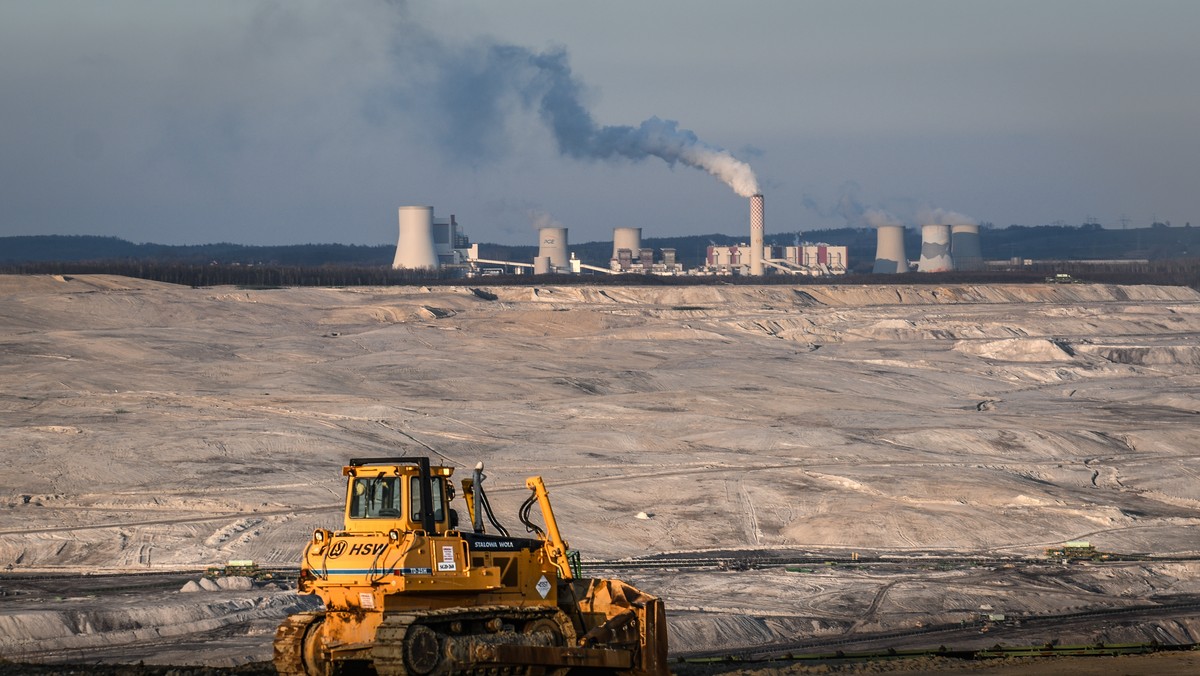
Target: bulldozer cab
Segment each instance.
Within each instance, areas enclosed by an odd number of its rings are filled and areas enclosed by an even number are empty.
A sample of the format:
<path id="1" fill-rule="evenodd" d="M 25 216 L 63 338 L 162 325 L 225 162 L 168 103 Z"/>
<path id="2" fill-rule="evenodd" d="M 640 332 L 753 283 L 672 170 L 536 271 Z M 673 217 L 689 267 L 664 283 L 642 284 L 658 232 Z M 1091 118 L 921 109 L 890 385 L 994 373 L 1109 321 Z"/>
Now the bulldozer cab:
<path id="1" fill-rule="evenodd" d="M 458 527 L 457 513 L 449 506 L 453 497 L 452 468 L 430 465 L 428 458 L 398 458 L 353 459 L 342 469 L 347 481 L 344 523 L 346 531 L 375 532 L 382 530 L 421 531 L 431 534 L 441 534 Z"/>

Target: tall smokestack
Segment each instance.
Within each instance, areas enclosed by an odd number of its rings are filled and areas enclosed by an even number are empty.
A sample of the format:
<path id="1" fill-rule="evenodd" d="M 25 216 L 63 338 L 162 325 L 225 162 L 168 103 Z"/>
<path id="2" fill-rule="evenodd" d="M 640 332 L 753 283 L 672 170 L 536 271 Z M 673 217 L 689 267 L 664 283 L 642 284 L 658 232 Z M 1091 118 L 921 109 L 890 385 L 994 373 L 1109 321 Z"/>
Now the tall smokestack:
<path id="1" fill-rule="evenodd" d="M 981 252 L 980 233 L 978 224 L 960 224 L 951 226 L 951 253 L 955 270 L 979 271 L 985 268 Z"/>
<path id="2" fill-rule="evenodd" d="M 922 226 L 922 240 L 920 257 L 918 267 L 918 272 L 942 272 L 954 270 L 954 266 L 950 255 L 951 233 L 951 225 L 942 225 L 929 224 Z"/>
<path id="3" fill-rule="evenodd" d="M 908 268 L 904 243 L 904 234 L 905 228 L 901 225 L 880 225 L 877 229 L 877 252 L 872 273 L 891 274 L 907 272 Z"/>
<path id="4" fill-rule="evenodd" d="M 756 276 L 762 276 L 764 272 L 763 260 L 764 246 L 764 199 L 762 193 L 757 193 L 750 198 L 750 224 L 751 228 L 750 235 L 750 274 Z"/>

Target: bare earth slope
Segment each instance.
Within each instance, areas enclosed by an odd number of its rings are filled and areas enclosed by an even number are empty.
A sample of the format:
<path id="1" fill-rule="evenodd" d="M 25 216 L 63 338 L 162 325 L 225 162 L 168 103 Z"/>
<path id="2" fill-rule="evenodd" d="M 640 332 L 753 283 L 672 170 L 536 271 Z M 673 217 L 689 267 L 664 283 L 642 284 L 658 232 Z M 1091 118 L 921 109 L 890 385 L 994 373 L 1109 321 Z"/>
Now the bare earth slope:
<path id="1" fill-rule="evenodd" d="M 1045 546 L 1085 538 L 1105 551 L 1200 555 L 1200 295 L 1185 288 L 1089 285 L 872 287 L 488 288 L 498 299 L 486 300 L 466 287 L 250 290 L 227 287 L 195 289 L 114 277 L 0 277 L 0 566 L 17 571 L 188 568 L 239 557 L 290 566 L 314 527 L 336 525 L 342 486 L 338 468 L 352 455 L 428 454 L 464 469 L 484 460 L 500 513 L 513 515 L 527 474 L 545 476 L 570 543 L 592 560 L 713 549 L 886 552 L 931 551 L 1038 555 Z M 679 612 L 672 623 L 673 649 L 777 640 L 780 636 L 903 626 L 938 613 L 949 619 L 995 603 L 1041 613 L 1141 601 L 1163 591 L 1200 593 L 1196 563 L 1097 569 L 1091 588 L 1042 581 L 1003 599 L 1003 584 L 952 576 L 873 581 L 870 574 L 803 578 L 765 571 L 728 578 L 702 574 L 638 579 Z"/>

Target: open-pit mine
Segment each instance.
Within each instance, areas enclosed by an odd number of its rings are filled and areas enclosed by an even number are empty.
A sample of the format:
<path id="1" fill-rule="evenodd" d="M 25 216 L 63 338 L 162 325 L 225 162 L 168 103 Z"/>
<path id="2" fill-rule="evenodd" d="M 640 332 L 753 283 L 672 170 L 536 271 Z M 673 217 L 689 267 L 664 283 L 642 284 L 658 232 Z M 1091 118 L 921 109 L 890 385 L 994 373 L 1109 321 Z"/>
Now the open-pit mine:
<path id="1" fill-rule="evenodd" d="M 750 656 L 927 647 L 1197 643 L 1200 619 L 1200 292 L 1182 287 L 1092 285 L 784 285 L 311 288 L 192 288 L 110 276 L 0 276 L 0 658 L 11 661 L 231 665 L 270 660 L 273 633 L 283 616 L 314 607 L 287 579 L 316 528 L 338 528 L 346 490 L 340 468 L 351 457 L 425 456 L 464 473 L 484 461 L 495 512 L 512 530 L 529 475 L 544 476 L 566 539 L 597 577 L 620 577 L 664 600 L 672 658 L 727 653 Z M 273 581 L 197 583 L 204 568 L 243 559 L 280 572 Z"/>

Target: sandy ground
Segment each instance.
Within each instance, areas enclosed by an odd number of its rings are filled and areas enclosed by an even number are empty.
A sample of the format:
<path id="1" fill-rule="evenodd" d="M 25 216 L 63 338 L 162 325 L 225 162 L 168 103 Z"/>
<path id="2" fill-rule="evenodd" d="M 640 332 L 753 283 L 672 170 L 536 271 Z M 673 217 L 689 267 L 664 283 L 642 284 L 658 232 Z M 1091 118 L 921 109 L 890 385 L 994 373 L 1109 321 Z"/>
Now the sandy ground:
<path id="1" fill-rule="evenodd" d="M 923 658 L 861 663 L 808 665 L 782 665 L 730 671 L 720 670 L 705 671 L 699 670 L 677 672 L 682 676 L 702 676 L 706 674 L 727 674 L 739 676 L 805 676 L 813 674 L 842 674 L 855 675 L 891 673 L 907 676 L 966 674 L 974 676 L 1192 676 L 1200 671 L 1200 652 L 1190 652 L 1114 657 L 1063 658 L 1017 658 L 968 661 L 945 658 Z"/>
<path id="2" fill-rule="evenodd" d="M 313 527 L 337 525 L 344 460 L 356 456 L 428 454 L 462 470 L 485 461 L 495 506 L 512 524 L 526 475 L 545 476 L 568 540 L 592 560 L 721 549 L 870 554 L 958 553 L 1039 558 L 1044 547 L 1081 538 L 1108 552 L 1200 556 L 1200 294 L 1184 288 L 1086 285 L 877 287 L 487 288 L 497 300 L 485 300 L 467 287 L 247 290 L 228 287 L 193 289 L 120 277 L 0 277 L 0 567 L 13 571 L 139 571 L 197 567 L 236 558 L 293 566 Z M 667 600 L 675 651 L 885 631 L 976 616 L 986 608 L 1016 616 L 1129 606 L 1200 594 L 1200 564 L 1187 561 L 1128 564 L 873 572 L 843 568 L 796 575 L 781 570 L 645 572 L 625 576 Z M 0 603 L 0 656 L 31 654 L 111 632 L 62 620 L 71 612 Z M 1182 617 L 1162 622 L 1098 623 L 1062 639 L 1197 641 L 1197 619 Z M 242 609 L 226 608 L 188 619 L 196 600 L 180 596 L 128 614 L 178 608 L 144 623 L 246 626 Z M 269 635 L 233 657 L 216 641 L 191 653 L 197 663 L 267 659 Z M 264 623 L 293 604 L 284 591 L 241 596 L 262 607 Z"/>

